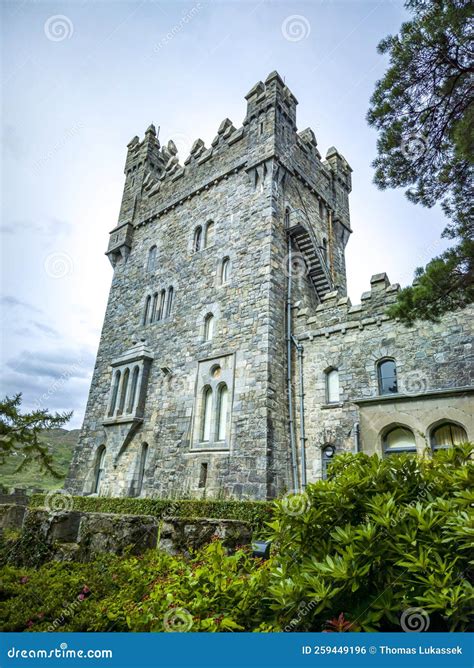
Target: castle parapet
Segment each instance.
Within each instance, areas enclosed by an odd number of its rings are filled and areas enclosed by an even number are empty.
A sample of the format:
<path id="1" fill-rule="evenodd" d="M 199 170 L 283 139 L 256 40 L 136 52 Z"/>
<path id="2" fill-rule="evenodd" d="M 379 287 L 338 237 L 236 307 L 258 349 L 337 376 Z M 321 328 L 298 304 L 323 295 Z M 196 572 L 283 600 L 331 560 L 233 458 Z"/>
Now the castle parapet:
<path id="1" fill-rule="evenodd" d="M 362 329 L 366 326 L 380 323 L 390 319 L 386 313 L 386 308 L 395 302 L 400 288 L 399 284 L 391 284 L 386 273 L 380 273 L 372 276 L 370 290 L 362 294 L 360 304 L 352 305 L 349 297 L 341 295 L 338 291 L 328 292 L 310 316 L 307 309 L 302 309 L 297 312 L 297 328 L 299 333 L 299 338 L 313 338 L 317 336 L 329 336 L 335 333 L 343 333 L 348 329 L 355 328 Z"/>

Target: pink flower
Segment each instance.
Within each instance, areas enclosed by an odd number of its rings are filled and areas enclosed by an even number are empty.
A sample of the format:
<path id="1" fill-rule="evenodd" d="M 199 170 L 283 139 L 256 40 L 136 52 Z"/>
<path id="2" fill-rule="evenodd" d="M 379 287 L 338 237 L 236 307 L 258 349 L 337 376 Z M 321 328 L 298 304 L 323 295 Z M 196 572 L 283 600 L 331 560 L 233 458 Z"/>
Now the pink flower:
<path id="1" fill-rule="evenodd" d="M 79 594 L 77 598 L 79 599 L 77 600 L 83 601 L 85 599 L 85 595 L 82 593 L 80 594 Z"/>
<path id="2" fill-rule="evenodd" d="M 23 576 L 20 580 L 21 585 L 22 584 L 26 584 L 28 582 L 29 578 L 27 576 Z"/>

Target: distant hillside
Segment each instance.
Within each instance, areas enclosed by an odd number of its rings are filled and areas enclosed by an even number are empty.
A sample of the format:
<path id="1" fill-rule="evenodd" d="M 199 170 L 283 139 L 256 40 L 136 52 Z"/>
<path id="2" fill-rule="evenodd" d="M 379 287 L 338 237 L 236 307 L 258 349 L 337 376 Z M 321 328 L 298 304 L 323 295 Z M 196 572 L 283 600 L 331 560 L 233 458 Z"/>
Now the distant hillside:
<path id="1" fill-rule="evenodd" d="M 15 472 L 21 464 L 21 456 L 10 456 L 4 465 L 0 465 L 0 485 L 9 488 L 13 487 L 51 489 L 62 487 L 72 457 L 73 451 L 78 439 L 80 429 L 70 430 L 59 428 L 45 431 L 41 441 L 47 443 L 53 455 L 55 468 L 63 475 L 62 479 L 56 479 L 46 472 L 40 472 L 38 464 L 30 465 L 19 472 Z"/>

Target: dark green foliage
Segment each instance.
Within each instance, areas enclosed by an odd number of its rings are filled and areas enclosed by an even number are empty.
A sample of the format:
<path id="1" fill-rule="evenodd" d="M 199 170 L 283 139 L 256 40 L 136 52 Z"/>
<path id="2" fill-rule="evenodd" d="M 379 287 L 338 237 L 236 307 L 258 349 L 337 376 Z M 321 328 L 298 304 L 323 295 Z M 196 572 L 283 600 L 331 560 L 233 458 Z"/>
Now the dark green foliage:
<path id="1" fill-rule="evenodd" d="M 474 536 L 472 505 L 473 463 L 469 456 L 471 446 L 460 446 L 452 450 L 439 452 L 432 458 L 422 459 L 404 455 L 381 460 L 376 456 L 342 454 L 334 462 L 329 480 L 310 485 L 301 505 L 302 512 L 289 514 L 287 502 L 278 502 L 272 526 L 279 553 L 272 566 L 270 590 L 280 623 L 285 626 L 298 616 L 298 605 L 313 606 L 296 624 L 294 630 L 322 630 L 326 620 L 343 612 L 355 630 L 400 630 L 399 617 L 407 608 L 420 607 L 431 617 L 431 630 L 463 630 L 468 622 L 473 592 L 467 573 L 471 565 L 469 548 Z"/>
<path id="2" fill-rule="evenodd" d="M 473 236 L 473 172 L 474 124 L 472 40 L 473 5 L 467 0 L 407 0 L 406 5 L 413 13 L 412 20 L 403 24 L 398 35 L 386 37 L 379 45 L 379 52 L 390 57 L 390 65 L 382 80 L 377 83 L 368 115 L 369 124 L 379 130 L 378 155 L 374 163 L 376 184 L 382 188 L 407 187 L 406 193 L 410 201 L 430 207 L 439 202 L 451 221 L 443 236 L 457 240 L 452 249 L 442 254 L 424 270 L 417 269 L 420 285 L 403 291 L 397 304 L 390 312 L 410 324 L 415 318 L 435 319 L 444 313 L 474 301 L 473 246 L 469 241 Z"/>
<path id="3" fill-rule="evenodd" d="M 32 464 L 39 464 L 40 468 L 56 478 L 62 478 L 61 473 L 54 468 L 54 458 L 46 443 L 41 440 L 41 435 L 46 430 L 61 427 L 70 420 L 72 413 L 50 414 L 47 409 L 38 409 L 28 413 L 20 413 L 21 400 L 21 393 L 11 398 L 7 396 L 0 403 L 0 464 L 4 463 L 7 458 L 15 451 L 20 457 L 20 462 L 17 472 Z"/>
<path id="4" fill-rule="evenodd" d="M 384 460 L 363 454 L 338 456 L 331 466 L 328 480 L 309 485 L 306 494 L 276 501 L 269 529 L 273 539 L 273 556 L 266 562 L 252 558 L 247 547 L 227 556 L 220 542 L 215 540 L 188 559 L 151 550 L 141 557 L 104 555 L 90 564 L 50 563 L 38 569 L 3 568 L 0 592 L 0 628 L 4 630 L 135 631 L 191 630 L 196 631 L 399 631 L 403 614 L 413 608 L 423 610 L 425 628 L 428 619 L 430 631 L 466 630 L 473 597 L 471 548 L 474 535 L 472 505 L 474 501 L 472 447 L 467 445 L 436 453 L 434 457 L 393 456 Z M 111 504 L 118 500 L 102 499 Z"/>
<path id="5" fill-rule="evenodd" d="M 408 325 L 412 325 L 416 319 L 425 319 L 436 322 L 444 313 L 465 307 L 474 301 L 474 241 L 466 239 L 461 241 L 453 248 L 447 250 L 442 255 L 429 262 L 425 269 L 420 267 L 416 269 L 414 283 L 400 291 L 396 303 L 387 310 L 388 314 L 394 318 L 398 318 Z"/>
<path id="6" fill-rule="evenodd" d="M 7 568 L 3 569 L 0 596 L 0 630 L 29 631 L 57 630 L 66 631 L 162 631 L 171 630 L 218 631 L 251 630 L 265 611 L 261 601 L 268 565 L 249 556 L 248 549 L 241 549 L 228 557 L 219 541 L 214 541 L 189 560 L 150 550 L 142 557 L 121 558 L 114 556 L 104 556 L 89 564 L 50 563 L 37 570 Z M 271 611 L 266 609 L 266 615 L 271 616 Z"/>
<path id="7" fill-rule="evenodd" d="M 260 530 L 271 517 L 273 502 L 197 499 L 151 499 L 90 497 L 73 497 L 73 510 L 95 512 L 148 515 L 160 518 L 166 517 L 189 518 L 195 518 L 204 517 L 218 519 L 231 519 L 248 521 L 255 530 Z M 44 505 L 44 495 L 33 495 L 30 502 L 32 506 L 40 507 Z"/>

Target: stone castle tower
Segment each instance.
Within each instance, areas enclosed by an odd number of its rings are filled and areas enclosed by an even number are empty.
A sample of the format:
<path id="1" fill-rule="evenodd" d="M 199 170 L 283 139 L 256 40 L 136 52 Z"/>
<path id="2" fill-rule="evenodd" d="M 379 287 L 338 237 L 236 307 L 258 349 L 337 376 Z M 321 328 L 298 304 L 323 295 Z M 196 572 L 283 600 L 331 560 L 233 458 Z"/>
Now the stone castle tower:
<path id="1" fill-rule="evenodd" d="M 107 253 L 114 273 L 81 436 L 66 485 L 72 493 L 129 496 L 225 495 L 240 498 L 270 498 L 319 477 L 324 469 L 324 449 L 328 444 L 336 449 L 361 448 L 359 395 L 369 396 L 378 358 L 393 359 L 384 308 L 397 291 L 382 274 L 373 278 L 373 291 L 365 296 L 364 307 L 351 307 L 346 296 L 345 247 L 351 232 L 348 197 L 351 190 L 351 167 L 334 147 L 322 159 L 313 130 L 296 131 L 296 99 L 276 71 L 257 84 L 247 93 L 247 114 L 239 129 L 225 118 L 209 148 L 198 138 L 182 164 L 172 140 L 162 147 L 152 124 L 141 141 L 135 136 L 128 145 L 123 198 L 117 225 L 111 232 Z M 353 328 L 356 335 L 351 355 L 363 356 L 370 345 L 370 373 L 360 376 L 347 372 L 344 382 L 345 342 L 331 338 Z M 460 365 L 453 387 L 467 389 Z M 337 379 L 338 401 L 327 395 L 329 374 L 334 371 L 329 390 L 334 394 Z M 454 350 L 450 337 L 442 341 L 447 351 Z M 427 382 L 425 394 L 434 388 Z"/>

